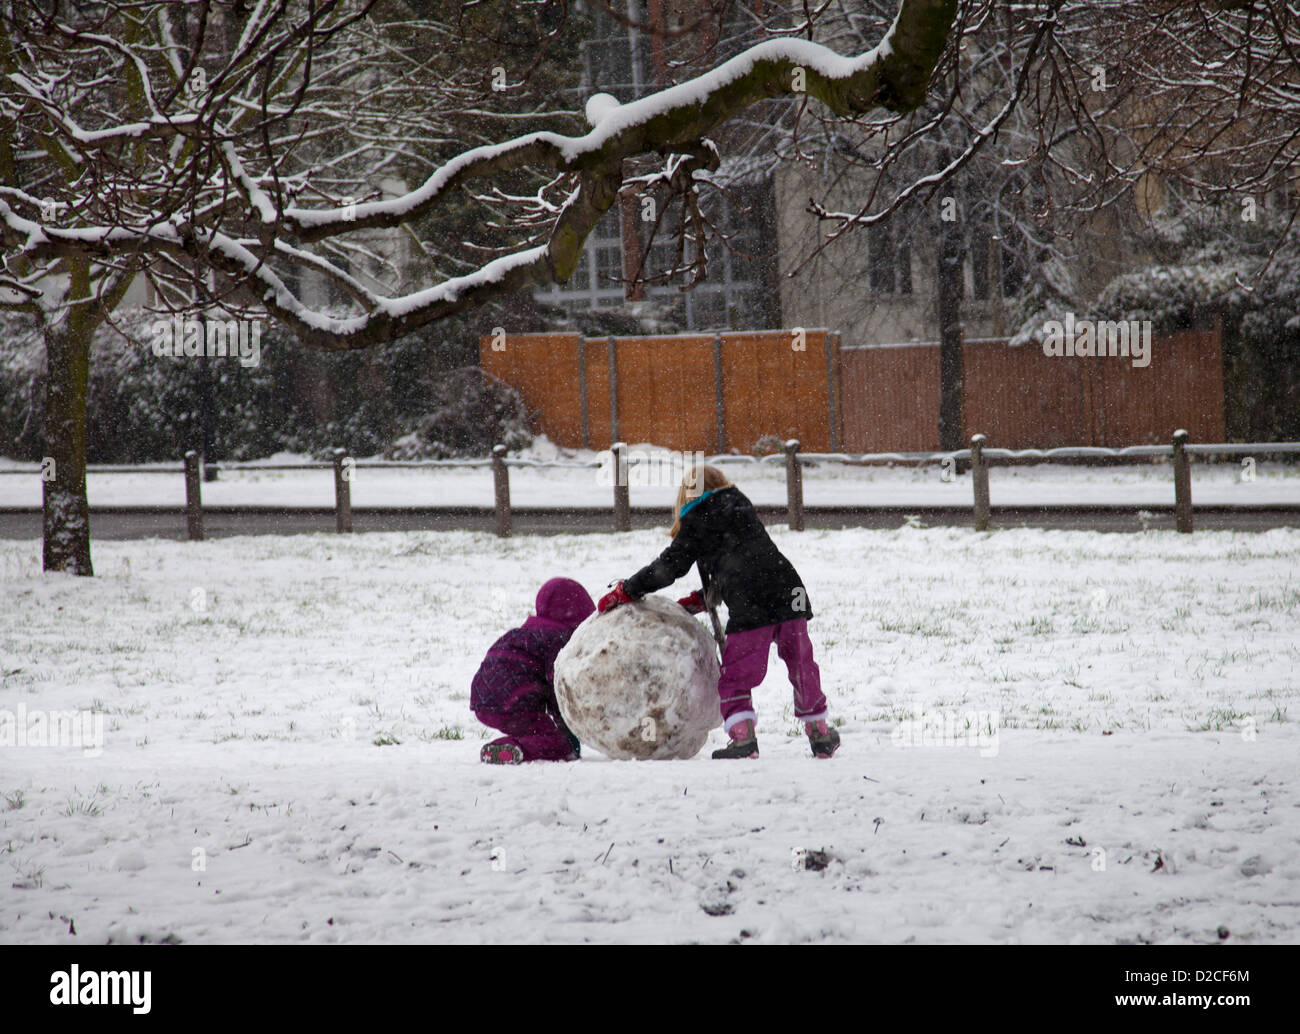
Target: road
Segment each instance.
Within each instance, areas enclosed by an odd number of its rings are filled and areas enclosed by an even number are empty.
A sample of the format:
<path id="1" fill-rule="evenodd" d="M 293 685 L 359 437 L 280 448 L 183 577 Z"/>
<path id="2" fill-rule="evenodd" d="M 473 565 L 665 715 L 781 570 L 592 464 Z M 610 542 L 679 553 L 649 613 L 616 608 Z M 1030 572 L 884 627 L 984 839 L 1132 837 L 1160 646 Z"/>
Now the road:
<path id="1" fill-rule="evenodd" d="M 1032 527 L 1120 532 L 1174 529 L 1173 511 L 1099 506 L 1032 508 L 994 506 L 992 513 L 992 527 Z M 332 508 L 279 510 L 270 507 L 206 508 L 204 515 L 205 537 L 332 532 L 336 527 Z M 808 508 L 804 515 L 807 528 L 896 528 L 910 521 L 925 526 L 970 527 L 974 521 L 968 508 Z M 383 509 L 353 509 L 353 531 L 471 530 L 489 532 L 496 530 L 491 508 Z M 157 538 L 182 540 L 188 536 L 183 508 L 92 509 L 91 524 L 93 539 L 102 540 Z M 576 509 L 514 510 L 513 529 L 515 534 L 545 534 L 603 532 L 614 530 L 610 509 Z M 1300 527 L 1300 507 L 1212 508 L 1197 509 L 1194 518 L 1196 530 L 1262 531 L 1278 527 Z M 0 539 L 39 539 L 42 533 L 40 510 L 0 509 Z M 662 509 L 634 508 L 631 519 L 633 528 L 665 527 L 668 517 Z M 787 518 L 784 507 L 758 507 L 767 524 L 784 524 Z"/>

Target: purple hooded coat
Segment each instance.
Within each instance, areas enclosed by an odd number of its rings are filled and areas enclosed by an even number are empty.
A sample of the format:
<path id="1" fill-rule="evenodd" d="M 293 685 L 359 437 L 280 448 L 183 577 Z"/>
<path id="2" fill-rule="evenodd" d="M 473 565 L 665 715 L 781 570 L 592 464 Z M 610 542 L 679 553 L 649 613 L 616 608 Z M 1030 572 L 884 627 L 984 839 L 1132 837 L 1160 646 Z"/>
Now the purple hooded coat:
<path id="1" fill-rule="evenodd" d="M 549 712 L 558 716 L 559 711 L 554 689 L 554 660 L 577 627 L 596 609 L 591 597 L 579 583 L 569 578 L 552 578 L 541 587 L 535 601 L 535 615 L 528 618 L 521 627 L 508 631 L 493 643 L 472 682 L 470 704 L 475 713 L 514 714 L 530 712 Z"/>

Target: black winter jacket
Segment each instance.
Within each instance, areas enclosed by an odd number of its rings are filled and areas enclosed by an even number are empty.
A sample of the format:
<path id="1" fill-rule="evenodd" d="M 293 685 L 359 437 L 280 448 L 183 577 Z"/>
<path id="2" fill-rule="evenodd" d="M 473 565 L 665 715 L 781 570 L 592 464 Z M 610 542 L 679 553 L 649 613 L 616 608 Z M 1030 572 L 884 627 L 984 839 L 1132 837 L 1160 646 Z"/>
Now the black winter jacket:
<path id="1" fill-rule="evenodd" d="M 813 616 L 806 590 L 796 570 L 771 540 L 747 497 L 734 486 L 709 493 L 685 514 L 673 543 L 654 561 L 624 581 L 624 591 L 635 599 L 662 588 L 685 575 L 697 561 L 704 577 L 718 590 L 728 610 L 727 634 Z"/>

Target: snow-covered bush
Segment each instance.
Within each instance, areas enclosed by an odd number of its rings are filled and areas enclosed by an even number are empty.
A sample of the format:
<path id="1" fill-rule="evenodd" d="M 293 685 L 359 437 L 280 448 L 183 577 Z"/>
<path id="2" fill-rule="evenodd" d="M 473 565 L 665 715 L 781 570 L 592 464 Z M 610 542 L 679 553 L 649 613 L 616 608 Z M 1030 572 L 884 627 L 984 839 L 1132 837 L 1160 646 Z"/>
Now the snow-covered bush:
<path id="1" fill-rule="evenodd" d="M 97 332 L 92 348 L 88 397 L 87 452 L 89 462 L 126 463 L 176 459 L 188 449 L 202 448 L 200 415 L 206 377 L 216 418 L 214 425 L 218 454 L 222 459 L 239 460 L 263 456 L 280 448 L 279 424 L 282 417 L 277 397 L 275 375 L 263 352 L 259 365 L 244 366 L 237 357 L 160 357 L 153 354 L 151 326 L 161 317 L 136 309 L 120 315 Z"/>
<path id="2" fill-rule="evenodd" d="M 229 460 L 262 456 L 283 447 L 284 411 L 278 396 L 275 371 L 266 363 L 245 367 L 237 357 L 207 359 L 206 370 L 197 358 L 158 357 L 153 353 L 151 328 L 158 314 L 128 309 L 97 329 L 92 341 L 87 399 L 87 460 L 92 463 L 128 463 L 175 460 L 188 449 L 201 447 L 200 404 L 203 378 L 208 377 L 215 412 L 218 455 Z M 42 456 L 46 365 L 42 335 L 31 320 L 11 318 L 4 322 L 0 351 L 0 453 L 34 462 Z"/>
<path id="3" fill-rule="evenodd" d="M 496 444 L 504 444 L 511 451 L 528 446 L 533 437 L 528 428 L 528 411 L 517 391 L 477 367 L 468 367 L 448 373 L 436 386 L 430 410 L 417 419 L 411 430 L 399 438 L 384 454 L 391 459 L 434 459 L 488 455 Z"/>
<path id="4" fill-rule="evenodd" d="M 461 341 L 416 335 L 381 349 L 339 354 L 315 352 L 302 347 L 282 328 L 269 324 L 261 335 L 259 363 L 245 367 L 237 357 L 200 360 L 154 355 L 152 348 L 155 313 L 128 309 L 97 331 L 92 344 L 87 407 L 87 458 L 90 463 L 135 463 L 173 460 L 202 445 L 201 406 L 203 378 L 210 378 L 217 459 L 229 462 L 257 458 L 283 450 L 324 456 L 340 445 L 359 457 L 384 453 L 403 458 L 487 455 L 498 441 L 515 450 L 531 442 L 526 411 L 517 393 L 474 368 L 443 372 L 448 358 L 463 359 L 475 353 Z M 44 451 L 45 352 L 42 335 L 29 317 L 9 316 L 0 321 L 0 454 L 29 461 L 38 461 Z"/>
<path id="5" fill-rule="evenodd" d="M 1043 325 L 1046 320 L 1059 318 L 1060 312 L 1077 310 L 1078 306 L 1073 300 L 1077 295 L 1077 288 L 1071 270 L 1059 260 L 1053 259 L 1034 267 L 1015 297 L 1010 300 L 1008 308 L 1009 325 L 1013 328 L 1009 344 L 1018 347 L 1042 340 Z"/>
<path id="6" fill-rule="evenodd" d="M 42 454 L 41 444 L 45 359 L 42 339 L 33 320 L 22 314 L 0 312 L 0 455 L 36 461 Z"/>
<path id="7" fill-rule="evenodd" d="M 1300 440 L 1300 243 L 1287 241 L 1262 278 L 1257 274 L 1264 262 L 1263 256 L 1210 247 L 1193 256 L 1191 261 L 1175 266 L 1154 266 L 1116 277 L 1100 294 L 1092 309 L 1110 320 L 1150 319 L 1157 334 L 1213 325 L 1217 319 L 1222 327 L 1228 437 L 1232 440 Z"/>

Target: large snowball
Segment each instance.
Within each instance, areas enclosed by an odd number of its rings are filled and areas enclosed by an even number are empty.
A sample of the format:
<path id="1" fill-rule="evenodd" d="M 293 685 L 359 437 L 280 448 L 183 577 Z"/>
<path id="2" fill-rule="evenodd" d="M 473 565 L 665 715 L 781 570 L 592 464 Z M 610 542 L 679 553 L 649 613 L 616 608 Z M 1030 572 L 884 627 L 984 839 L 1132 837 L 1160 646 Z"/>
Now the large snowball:
<path id="1" fill-rule="evenodd" d="M 615 759 L 692 758 L 704 746 L 710 730 L 722 724 L 717 689 L 720 673 L 715 644 L 701 623 L 677 604 L 663 597 L 651 596 L 590 617 L 577 630 L 555 661 L 555 687 L 561 715 L 580 741 Z"/>

